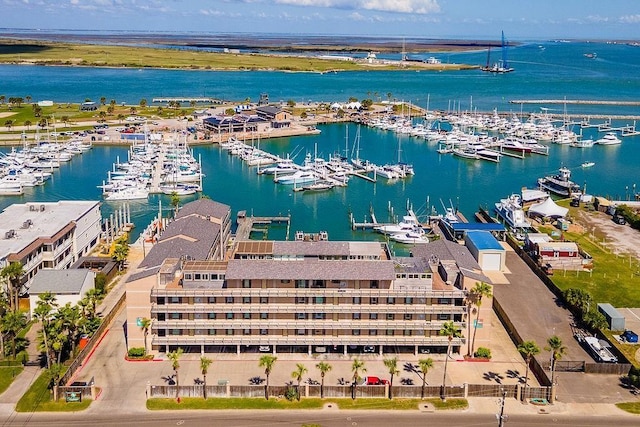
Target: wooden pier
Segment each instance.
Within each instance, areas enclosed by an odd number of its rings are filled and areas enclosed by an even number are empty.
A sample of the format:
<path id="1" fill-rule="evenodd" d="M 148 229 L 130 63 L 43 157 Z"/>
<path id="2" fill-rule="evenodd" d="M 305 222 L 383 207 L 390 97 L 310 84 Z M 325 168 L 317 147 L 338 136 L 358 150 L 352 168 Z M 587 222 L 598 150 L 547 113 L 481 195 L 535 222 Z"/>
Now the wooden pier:
<path id="1" fill-rule="evenodd" d="M 250 217 L 242 216 L 238 216 L 237 220 L 238 226 L 235 236 L 235 240 L 249 240 L 251 232 L 264 232 L 264 228 L 255 228 L 254 225 L 263 225 L 267 226 L 273 224 L 287 224 L 287 237 L 289 234 L 290 220 L 290 216 L 260 217 L 248 216 Z"/>

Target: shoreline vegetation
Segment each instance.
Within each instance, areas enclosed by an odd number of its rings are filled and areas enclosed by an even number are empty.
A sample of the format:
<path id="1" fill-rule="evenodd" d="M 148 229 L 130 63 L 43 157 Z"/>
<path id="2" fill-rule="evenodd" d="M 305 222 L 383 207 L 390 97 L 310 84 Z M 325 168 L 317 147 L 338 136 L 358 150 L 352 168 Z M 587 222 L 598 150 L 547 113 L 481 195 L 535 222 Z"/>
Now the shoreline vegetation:
<path id="1" fill-rule="evenodd" d="M 2 39 L 0 43 L 0 64 L 66 66 L 106 67 L 113 68 L 146 68 L 225 71 L 271 71 L 294 72 L 314 72 L 321 73 L 343 71 L 398 70 L 452 71 L 477 69 L 480 65 L 440 63 L 436 64 L 414 61 L 405 61 L 377 60 L 370 62 L 364 59 L 344 60 L 305 55 L 301 53 L 240 53 L 234 50 L 228 53 L 197 50 L 184 50 L 159 47 L 142 47 L 107 44 L 93 44 L 11 39 Z M 330 47 L 322 46 L 325 55 L 363 52 L 353 48 L 334 46 Z M 378 53 L 381 48 L 372 46 Z"/>

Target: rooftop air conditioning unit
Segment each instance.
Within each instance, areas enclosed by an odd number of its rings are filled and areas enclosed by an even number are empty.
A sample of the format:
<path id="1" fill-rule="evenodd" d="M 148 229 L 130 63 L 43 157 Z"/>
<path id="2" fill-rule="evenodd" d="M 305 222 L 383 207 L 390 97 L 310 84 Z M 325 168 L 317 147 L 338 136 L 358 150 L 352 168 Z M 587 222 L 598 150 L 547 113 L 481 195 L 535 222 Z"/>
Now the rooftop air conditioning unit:
<path id="1" fill-rule="evenodd" d="M 29 208 L 30 211 L 37 211 L 38 209 L 36 205 L 30 205 Z"/>
<path id="2" fill-rule="evenodd" d="M 5 233 L 5 239 L 9 239 L 13 238 L 16 234 L 15 230 L 10 230 L 6 232 Z"/>
<path id="3" fill-rule="evenodd" d="M 40 210 L 42 213 L 45 209 L 45 206 L 46 205 L 42 204 L 40 206 Z"/>
<path id="4" fill-rule="evenodd" d="M 24 221 L 22 225 L 22 229 L 28 229 L 33 223 L 31 219 L 28 219 Z"/>

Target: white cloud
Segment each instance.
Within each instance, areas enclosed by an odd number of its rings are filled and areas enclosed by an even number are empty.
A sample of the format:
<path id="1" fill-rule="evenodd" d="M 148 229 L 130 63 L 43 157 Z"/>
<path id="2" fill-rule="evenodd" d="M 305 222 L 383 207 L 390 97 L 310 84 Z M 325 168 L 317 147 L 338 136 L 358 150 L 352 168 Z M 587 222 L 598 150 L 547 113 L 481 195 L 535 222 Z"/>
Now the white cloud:
<path id="1" fill-rule="evenodd" d="M 622 23 L 629 24 L 633 24 L 640 23 L 640 14 L 636 14 L 634 15 L 629 15 L 621 16 L 618 20 Z"/>
<path id="2" fill-rule="evenodd" d="M 441 10 L 437 0 L 264 0 L 262 1 L 288 5 L 325 8 L 333 8 L 351 10 L 364 10 L 403 13 L 424 14 L 437 13 Z M 239 0 L 252 3 L 260 0 Z"/>

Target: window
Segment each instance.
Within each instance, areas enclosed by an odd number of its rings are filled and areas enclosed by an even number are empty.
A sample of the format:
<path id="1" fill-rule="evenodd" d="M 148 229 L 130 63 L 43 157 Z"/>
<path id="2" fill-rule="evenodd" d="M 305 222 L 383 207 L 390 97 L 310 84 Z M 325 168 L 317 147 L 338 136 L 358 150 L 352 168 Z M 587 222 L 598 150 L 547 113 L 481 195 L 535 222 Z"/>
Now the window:
<path id="1" fill-rule="evenodd" d="M 370 300 L 370 304 L 374 305 L 378 304 L 378 298 L 376 297 L 371 297 Z"/>
<path id="2" fill-rule="evenodd" d="M 234 335 L 234 330 L 232 329 L 226 329 L 225 332 L 226 335 Z"/>
<path id="3" fill-rule="evenodd" d="M 361 304 L 361 297 L 353 297 L 353 304 Z"/>
<path id="4" fill-rule="evenodd" d="M 326 318 L 326 314 L 324 313 L 314 313 L 313 315 L 313 319 L 318 320 L 324 320 Z"/>
<path id="5" fill-rule="evenodd" d="M 448 314 L 439 313 L 437 317 L 439 321 L 440 320 L 444 320 L 445 321 L 450 319 L 450 315 Z"/>
<path id="6" fill-rule="evenodd" d="M 326 297 L 314 297 L 314 304 L 325 304 Z"/>
<path id="7" fill-rule="evenodd" d="M 307 302 L 307 298 L 305 297 L 296 297 L 296 304 L 306 304 Z"/>
<path id="8" fill-rule="evenodd" d="M 230 320 L 234 319 L 234 314 L 232 313 L 226 313 L 226 319 Z"/>
<path id="9" fill-rule="evenodd" d="M 166 315 L 165 313 L 158 313 L 157 316 L 157 320 L 160 321 L 165 321 Z"/>
<path id="10" fill-rule="evenodd" d="M 216 335 L 216 330 L 214 329 L 208 329 L 208 335 Z"/>
<path id="11" fill-rule="evenodd" d="M 392 329 L 387 329 L 386 331 L 386 335 L 389 336 L 393 336 L 394 334 L 394 330 Z"/>
<path id="12" fill-rule="evenodd" d="M 395 298 L 393 297 L 388 297 L 387 300 L 387 304 L 393 305 L 394 303 L 395 305 Z"/>
<path id="13" fill-rule="evenodd" d="M 378 332 L 376 329 L 372 329 L 370 330 L 369 331 L 369 335 L 372 336 L 377 336 Z"/>
<path id="14" fill-rule="evenodd" d="M 404 336 L 410 336 L 412 335 L 412 331 L 410 330 L 404 330 L 403 333 Z"/>
<path id="15" fill-rule="evenodd" d="M 186 280 L 192 280 L 192 274 L 190 273 L 185 273 L 184 278 Z"/>
<path id="16" fill-rule="evenodd" d="M 181 329 L 171 329 L 170 331 L 170 335 L 181 335 Z"/>
<path id="17" fill-rule="evenodd" d="M 306 335 L 306 329 L 297 329 L 296 331 L 296 335 Z"/>
<path id="18" fill-rule="evenodd" d="M 370 287 L 372 289 L 379 289 L 379 282 L 377 280 L 373 280 L 372 282 L 371 280 Z"/>
<path id="19" fill-rule="evenodd" d="M 171 297 L 170 298 L 170 303 L 175 304 L 179 304 L 180 302 L 180 297 L 173 296 Z"/>
<path id="20" fill-rule="evenodd" d="M 357 336 L 359 336 L 361 332 L 360 329 L 353 329 L 352 331 L 352 335 Z"/>
<path id="21" fill-rule="evenodd" d="M 326 286 L 323 280 L 314 280 L 312 284 L 312 288 L 326 288 Z"/>
<path id="22" fill-rule="evenodd" d="M 262 296 L 264 297 L 260 297 L 260 303 L 263 304 L 268 304 L 268 297 Z"/>
<path id="23" fill-rule="evenodd" d="M 260 313 L 260 319 L 264 320 L 267 319 L 268 319 L 268 313 Z"/>
<path id="24" fill-rule="evenodd" d="M 352 319 L 355 320 L 360 320 L 361 318 L 361 314 L 359 313 L 353 313 L 352 315 Z"/>
<path id="25" fill-rule="evenodd" d="M 229 304 L 233 304 L 234 302 L 234 297 L 230 296 L 226 296 L 228 297 L 225 297 L 225 303 Z"/>
<path id="26" fill-rule="evenodd" d="M 450 305 L 451 304 L 451 300 L 448 298 L 438 298 L 438 304 L 446 305 Z"/>
<path id="27" fill-rule="evenodd" d="M 209 320 L 215 320 L 216 318 L 216 313 L 210 312 L 207 315 Z"/>
<path id="28" fill-rule="evenodd" d="M 251 302 L 251 297 L 245 296 L 242 301 L 243 301 L 243 304 L 250 304 Z"/>
<path id="29" fill-rule="evenodd" d="M 404 320 L 412 320 L 412 314 L 406 313 L 404 315 Z"/>
<path id="30" fill-rule="evenodd" d="M 386 316 L 386 320 L 394 320 L 395 317 L 394 313 L 387 313 Z"/>
<path id="31" fill-rule="evenodd" d="M 212 304 L 216 303 L 216 297 L 208 297 L 208 303 Z"/>
<path id="32" fill-rule="evenodd" d="M 244 279 L 242 283 L 242 287 L 245 288 L 251 288 L 251 281 L 247 279 Z"/>
<path id="33" fill-rule="evenodd" d="M 174 320 L 180 320 L 181 318 L 181 317 L 180 313 L 171 313 L 170 316 L 171 319 Z"/>
<path id="34" fill-rule="evenodd" d="M 199 273 L 194 273 L 194 280 L 202 280 L 202 275 Z"/>
<path id="35" fill-rule="evenodd" d="M 251 313 L 243 313 L 243 319 L 250 320 L 251 318 Z"/>
<path id="36" fill-rule="evenodd" d="M 377 320 L 378 318 L 378 314 L 376 313 L 370 313 L 369 315 L 369 319 L 372 320 Z"/>
<path id="37" fill-rule="evenodd" d="M 414 304 L 413 303 L 413 298 L 409 297 L 406 297 L 404 303 L 408 305 Z"/>
<path id="38" fill-rule="evenodd" d="M 296 280 L 295 285 L 296 288 L 308 288 L 308 282 L 305 280 Z"/>
<path id="39" fill-rule="evenodd" d="M 307 318 L 307 314 L 305 313 L 296 313 L 296 319 L 301 320 L 306 320 Z"/>
<path id="40" fill-rule="evenodd" d="M 202 304 L 203 302 L 203 298 L 201 297 L 194 297 L 194 303 L 197 304 Z"/>
<path id="41" fill-rule="evenodd" d="M 243 335 L 251 335 L 251 329 L 243 329 Z"/>
<path id="42" fill-rule="evenodd" d="M 268 329 L 260 329 L 260 335 L 268 335 Z"/>

